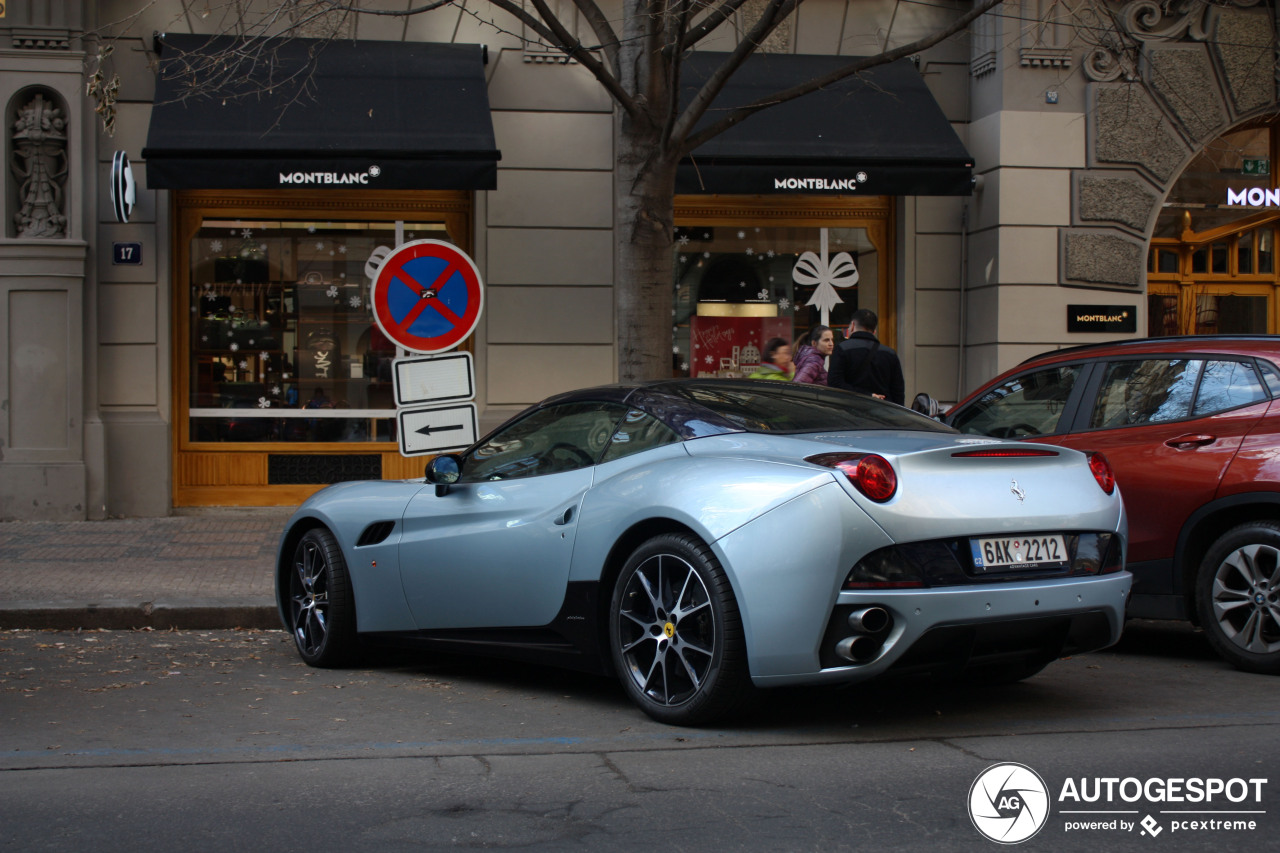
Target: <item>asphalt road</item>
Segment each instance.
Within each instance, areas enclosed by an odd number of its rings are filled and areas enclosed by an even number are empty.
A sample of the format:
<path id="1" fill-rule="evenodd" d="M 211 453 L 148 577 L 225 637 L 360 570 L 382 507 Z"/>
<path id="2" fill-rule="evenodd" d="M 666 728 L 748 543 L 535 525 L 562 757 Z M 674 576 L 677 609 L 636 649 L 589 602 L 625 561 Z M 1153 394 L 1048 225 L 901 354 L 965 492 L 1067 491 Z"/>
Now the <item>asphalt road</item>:
<path id="1" fill-rule="evenodd" d="M 304 667 L 281 632 L 6 632 L 0 635 L 0 850 L 415 850 L 501 848 L 542 850 L 997 850 L 970 819 L 970 789 L 989 766 L 1005 762 L 1023 763 L 1042 778 L 1047 794 L 983 781 L 979 821 L 990 831 L 1019 834 L 1030 819 L 1043 827 L 1019 848 L 1047 850 L 1273 850 L 1280 830 L 1280 693 L 1277 679 L 1236 672 L 1214 658 L 1202 636 L 1177 623 L 1134 623 L 1117 650 L 1060 661 L 1021 685 L 983 689 L 926 682 L 766 693 L 745 717 L 723 727 L 692 730 L 661 726 L 634 710 L 613 681 L 504 662 L 388 654 L 362 669 L 327 671 Z M 1172 779 L 1223 781 L 1210 802 L 1189 802 L 1195 782 L 1173 783 L 1183 802 L 1153 801 Z M 1112 777 L 1111 798 L 1086 799 Z"/>

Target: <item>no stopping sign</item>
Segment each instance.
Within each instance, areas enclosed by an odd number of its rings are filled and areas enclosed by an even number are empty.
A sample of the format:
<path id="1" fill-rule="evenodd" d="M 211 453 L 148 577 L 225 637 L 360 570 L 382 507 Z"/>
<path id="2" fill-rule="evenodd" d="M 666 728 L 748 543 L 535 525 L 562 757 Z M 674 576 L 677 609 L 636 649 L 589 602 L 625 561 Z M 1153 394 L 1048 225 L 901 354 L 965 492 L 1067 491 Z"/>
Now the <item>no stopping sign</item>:
<path id="1" fill-rule="evenodd" d="M 385 258 L 378 270 L 370 292 L 375 321 L 387 337 L 405 350 L 427 354 L 442 352 L 453 348 L 472 333 L 479 319 L 483 304 L 483 287 L 478 271 L 470 257 L 452 244 L 436 240 L 419 240 L 403 244 Z"/>

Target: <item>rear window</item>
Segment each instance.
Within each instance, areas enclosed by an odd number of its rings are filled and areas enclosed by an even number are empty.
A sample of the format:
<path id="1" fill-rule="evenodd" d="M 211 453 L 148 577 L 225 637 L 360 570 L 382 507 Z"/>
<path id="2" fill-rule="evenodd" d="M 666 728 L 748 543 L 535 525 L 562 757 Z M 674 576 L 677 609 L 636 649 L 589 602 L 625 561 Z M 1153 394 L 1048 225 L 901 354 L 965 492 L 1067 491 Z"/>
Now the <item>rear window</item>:
<path id="1" fill-rule="evenodd" d="M 778 382 L 760 383 L 723 383 L 704 382 L 696 384 L 673 384 L 662 387 L 663 391 L 698 404 L 747 431 L 765 433 L 799 433 L 856 430 L 920 430 L 950 433 L 955 431 L 932 419 L 901 406 L 838 390 L 809 385 L 790 385 Z"/>

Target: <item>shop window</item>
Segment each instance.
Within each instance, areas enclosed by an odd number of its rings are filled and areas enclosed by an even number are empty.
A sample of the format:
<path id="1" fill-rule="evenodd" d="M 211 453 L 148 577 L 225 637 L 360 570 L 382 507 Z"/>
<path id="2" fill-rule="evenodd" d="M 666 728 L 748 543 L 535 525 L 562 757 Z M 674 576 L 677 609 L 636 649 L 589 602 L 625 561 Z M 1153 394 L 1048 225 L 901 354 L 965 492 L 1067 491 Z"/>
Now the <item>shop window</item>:
<path id="1" fill-rule="evenodd" d="M 1178 295 L 1169 295 L 1158 293 L 1148 294 L 1148 327 L 1147 336 L 1152 337 L 1167 337 L 1179 334 L 1178 315 Z"/>
<path id="2" fill-rule="evenodd" d="M 673 376 L 747 376 L 758 366 L 765 343 L 773 336 L 793 341 L 821 322 L 825 303 L 827 324 L 841 332 L 859 306 L 876 310 L 883 266 L 882 255 L 868 228 L 689 225 L 677 229 L 673 264 L 676 314 Z"/>
<path id="3" fill-rule="evenodd" d="M 1208 250 L 1204 248 L 1193 250 L 1191 264 L 1191 272 L 1197 274 L 1202 274 L 1208 272 Z"/>
<path id="4" fill-rule="evenodd" d="M 1254 269 L 1254 232 L 1249 231 L 1242 234 L 1238 237 L 1236 254 L 1237 258 L 1237 272 L 1241 274 L 1252 274 Z"/>
<path id="5" fill-rule="evenodd" d="M 1228 261 L 1229 254 L 1227 244 L 1223 243 L 1216 243 L 1211 246 L 1210 252 L 1211 258 L 1211 271 L 1216 274 L 1225 274 L 1230 272 Z"/>
<path id="6" fill-rule="evenodd" d="M 1204 295 L 1197 297 L 1197 305 L 1195 334 L 1263 334 L 1267 333 L 1268 296 L 1235 295 Z"/>
<path id="7" fill-rule="evenodd" d="M 189 243 L 190 279 L 189 440 L 194 442 L 259 443 L 387 442 L 396 440 L 391 368 L 396 348 L 374 324 L 365 267 L 375 247 L 395 245 L 394 223 L 205 219 Z M 448 239 L 439 223 L 405 223 L 405 240 L 423 238 Z"/>

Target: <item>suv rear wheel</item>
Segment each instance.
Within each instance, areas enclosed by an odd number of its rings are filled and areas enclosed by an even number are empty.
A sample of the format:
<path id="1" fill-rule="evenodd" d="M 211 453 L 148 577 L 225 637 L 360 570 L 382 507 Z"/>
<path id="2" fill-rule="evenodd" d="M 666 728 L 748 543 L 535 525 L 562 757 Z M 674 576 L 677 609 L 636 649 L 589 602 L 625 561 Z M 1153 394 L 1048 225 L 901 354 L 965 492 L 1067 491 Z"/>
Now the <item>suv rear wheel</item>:
<path id="1" fill-rule="evenodd" d="M 1216 651 L 1237 668 L 1253 672 L 1280 674 L 1280 524 L 1269 522 L 1251 522 L 1231 529 L 1216 541 L 1205 557 L 1199 570 L 1196 587 L 1197 608 L 1201 623 Z"/>

